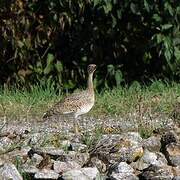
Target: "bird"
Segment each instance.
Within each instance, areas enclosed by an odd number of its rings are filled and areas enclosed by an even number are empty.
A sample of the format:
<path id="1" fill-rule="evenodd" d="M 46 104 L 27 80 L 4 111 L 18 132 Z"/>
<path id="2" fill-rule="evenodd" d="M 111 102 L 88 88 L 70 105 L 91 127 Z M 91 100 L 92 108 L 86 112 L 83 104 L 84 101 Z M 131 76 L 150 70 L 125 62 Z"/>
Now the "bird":
<path id="1" fill-rule="evenodd" d="M 86 89 L 79 92 L 75 92 L 70 95 L 66 97 L 62 100 L 53 105 L 52 108 L 51 108 L 44 114 L 43 119 L 45 119 L 49 118 L 53 116 L 70 115 L 72 115 L 74 122 L 74 130 L 76 135 L 77 133 L 78 135 L 79 131 L 77 120 L 78 116 L 88 113 L 92 108 L 94 106 L 95 100 L 95 95 L 93 83 L 93 75 L 96 69 L 96 65 L 94 64 L 89 64 L 87 68 L 88 77 L 87 82 L 87 87 Z"/>

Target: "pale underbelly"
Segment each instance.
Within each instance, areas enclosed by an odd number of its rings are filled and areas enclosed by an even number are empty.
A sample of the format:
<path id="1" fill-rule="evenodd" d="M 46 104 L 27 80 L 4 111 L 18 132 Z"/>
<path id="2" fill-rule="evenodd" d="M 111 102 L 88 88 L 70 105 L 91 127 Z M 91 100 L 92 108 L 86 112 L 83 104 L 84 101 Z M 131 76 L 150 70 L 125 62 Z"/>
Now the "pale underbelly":
<path id="1" fill-rule="evenodd" d="M 76 117 L 77 116 L 84 114 L 88 112 L 92 109 L 93 105 L 93 103 L 85 106 L 83 106 L 80 108 L 79 109 L 76 113 Z"/>

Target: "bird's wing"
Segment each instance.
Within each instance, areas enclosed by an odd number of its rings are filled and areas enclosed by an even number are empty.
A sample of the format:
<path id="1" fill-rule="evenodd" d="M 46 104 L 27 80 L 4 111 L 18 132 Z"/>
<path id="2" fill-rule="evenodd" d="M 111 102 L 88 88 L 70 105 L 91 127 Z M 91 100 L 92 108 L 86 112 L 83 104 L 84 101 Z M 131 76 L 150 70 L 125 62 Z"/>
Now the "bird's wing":
<path id="1" fill-rule="evenodd" d="M 77 109 L 81 107 L 84 103 L 85 100 L 86 102 L 87 95 L 86 91 L 82 91 L 79 93 L 74 93 L 67 97 L 61 102 L 57 103 L 57 108 L 58 106 L 60 110 L 61 107 L 63 111 L 63 114 L 72 113 L 76 111 L 77 111 Z"/>
<path id="2" fill-rule="evenodd" d="M 72 101 L 74 102 L 75 101 L 83 100 L 81 99 L 85 97 L 86 95 L 87 97 L 87 91 L 86 90 L 79 92 L 75 92 L 72 94 L 66 97 L 65 98 L 63 101 L 64 102 L 68 101 L 66 102 Z"/>
<path id="3" fill-rule="evenodd" d="M 69 96 L 68 96 L 61 101 L 55 104 L 50 110 L 45 113 L 43 117 L 45 118 L 55 115 L 60 115 L 73 113 L 77 111 L 82 105 L 85 102 L 81 99 L 86 96 L 86 91 L 82 91 L 79 93 L 74 93 Z"/>

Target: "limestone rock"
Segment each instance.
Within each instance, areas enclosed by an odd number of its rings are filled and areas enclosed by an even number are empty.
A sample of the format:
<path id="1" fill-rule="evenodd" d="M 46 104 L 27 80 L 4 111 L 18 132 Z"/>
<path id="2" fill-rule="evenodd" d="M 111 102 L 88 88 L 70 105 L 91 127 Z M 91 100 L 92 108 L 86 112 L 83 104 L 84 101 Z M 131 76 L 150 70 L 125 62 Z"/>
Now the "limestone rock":
<path id="1" fill-rule="evenodd" d="M 165 155 L 169 163 L 170 164 L 174 166 L 180 166 L 180 144 L 176 143 L 170 143 L 172 144 L 168 144 L 166 147 L 165 151 Z"/>
<path id="2" fill-rule="evenodd" d="M 55 161 L 53 167 L 54 171 L 58 173 L 62 173 L 68 171 L 72 169 L 80 169 L 81 167 L 79 164 L 74 161 L 60 162 L 62 161 Z"/>
<path id="3" fill-rule="evenodd" d="M 128 132 L 123 134 L 124 138 L 129 139 L 131 141 L 132 145 L 137 145 L 137 144 L 142 142 L 142 138 L 138 132 Z"/>
<path id="4" fill-rule="evenodd" d="M 134 168 L 138 170 L 142 170 L 149 167 L 150 165 L 163 166 L 167 165 L 167 161 L 163 154 L 158 152 L 154 153 L 156 152 L 151 152 L 147 150 L 146 151 L 145 149 L 144 154 L 138 161 L 134 162 L 131 164 Z"/>
<path id="5" fill-rule="evenodd" d="M 43 159 L 43 157 L 42 156 L 35 153 L 32 157 L 31 160 L 33 163 L 33 164 L 38 165 Z"/>
<path id="6" fill-rule="evenodd" d="M 62 178 L 66 180 L 89 180 L 87 176 L 83 174 L 81 170 L 73 169 L 64 173 L 63 174 Z"/>
<path id="7" fill-rule="evenodd" d="M 13 142 L 10 138 L 6 137 L 2 137 L 1 139 L 0 137 L 0 148 L 1 148 L 4 149 L 2 148 L 6 149 L 10 147 L 13 143 Z"/>
<path id="8" fill-rule="evenodd" d="M 32 148 L 28 153 L 29 157 L 32 158 L 32 157 L 35 153 L 39 155 L 43 155 L 46 154 L 50 156 L 52 157 L 50 158 L 57 159 L 58 157 L 62 157 L 63 155 L 63 158 L 65 154 L 64 150 L 54 147 L 50 147 L 52 146 L 48 147 L 36 148 Z"/>
<path id="9" fill-rule="evenodd" d="M 138 159 L 143 156 L 144 151 L 142 147 L 140 146 L 135 146 L 126 148 L 125 147 L 120 149 L 119 152 L 120 156 L 119 154 L 119 161 L 124 161 L 130 163 L 137 160 Z M 114 159 L 113 155 L 111 155 L 111 158 Z"/>
<path id="10" fill-rule="evenodd" d="M 21 147 L 20 152 L 21 150 L 21 155 L 24 156 L 28 155 L 28 153 L 31 149 L 31 147 L 29 146 L 24 146 L 26 147 Z"/>
<path id="11" fill-rule="evenodd" d="M 161 137 L 159 136 L 152 136 L 148 138 L 143 140 L 142 142 L 142 146 L 146 149 L 149 149 L 147 150 L 151 151 L 155 152 L 160 151 L 161 145 Z"/>
<path id="12" fill-rule="evenodd" d="M 90 152 L 90 156 L 93 157 L 97 157 L 101 160 L 107 164 L 108 163 L 113 164 L 116 162 L 122 161 L 131 162 L 135 160 L 136 160 L 143 155 L 143 149 L 140 143 L 141 139 L 141 138 L 138 133 L 132 133 L 134 134 L 126 133 L 128 134 L 118 135 L 107 135 L 102 138 L 98 143 Z"/>
<path id="13" fill-rule="evenodd" d="M 120 173 L 122 174 L 117 173 L 113 173 L 110 177 L 110 179 L 117 180 L 138 180 L 139 178 L 133 174 L 126 174 Z"/>
<path id="14" fill-rule="evenodd" d="M 47 153 L 48 155 L 55 156 L 57 157 L 62 155 L 65 154 L 64 150 L 53 147 L 44 147 L 42 150 L 43 153 Z"/>
<path id="15" fill-rule="evenodd" d="M 100 179 L 100 175 L 98 170 L 95 166 L 94 168 L 89 167 L 87 168 L 82 168 L 78 170 L 77 169 L 73 169 L 62 174 L 64 175 L 62 177 L 67 180 L 91 180 Z"/>
<path id="16" fill-rule="evenodd" d="M 174 175 L 174 176 L 173 180 L 180 180 L 180 167 L 172 167 L 172 171 Z"/>
<path id="17" fill-rule="evenodd" d="M 121 173 L 133 173 L 134 171 L 134 169 L 129 165 L 125 162 L 122 162 L 118 163 L 112 166 L 112 171 L 111 169 L 112 172 Z"/>
<path id="18" fill-rule="evenodd" d="M 97 167 L 98 169 L 101 173 L 105 173 L 106 172 L 108 167 L 106 165 L 102 160 L 98 159 L 98 157 L 94 157 L 90 159 L 92 160 L 88 163 L 90 164 L 86 164 L 88 165 Z"/>
<path id="19" fill-rule="evenodd" d="M 28 174 L 28 175 L 33 176 L 38 172 L 39 172 L 39 169 L 36 167 L 32 165 L 28 165 L 27 164 L 23 165 L 23 171 Z"/>
<path id="20" fill-rule="evenodd" d="M 116 180 L 135 180 L 139 179 L 134 175 L 134 169 L 129 165 L 125 162 L 121 162 L 116 164 L 112 167 L 111 168 L 111 169 L 109 173 L 109 177 Z"/>
<path id="21" fill-rule="evenodd" d="M 53 168 L 52 167 L 52 165 L 54 160 L 50 158 L 50 156 L 46 154 L 45 155 L 44 153 L 43 158 L 40 162 L 40 163 L 35 166 L 40 169 L 46 168 L 49 169 Z"/>
<path id="22" fill-rule="evenodd" d="M 77 162 L 80 166 L 83 166 L 85 162 L 89 159 L 89 153 L 82 153 L 73 151 L 69 151 L 68 154 L 64 154 L 64 155 L 58 157 L 56 160 L 67 162 L 65 161 L 73 161 Z"/>
<path id="23" fill-rule="evenodd" d="M 150 166 L 143 171 L 139 176 L 140 179 L 145 180 L 157 179 L 166 180 L 171 180 L 174 176 L 172 170 L 173 169 L 169 166 L 160 166 L 162 167 L 158 166 L 152 165 Z"/>
<path id="24" fill-rule="evenodd" d="M 59 174 L 52 170 L 48 169 L 43 169 L 40 171 L 36 172 L 35 176 L 33 177 L 36 179 L 53 179 L 51 180 L 55 179 L 58 179 L 59 178 Z"/>
<path id="25" fill-rule="evenodd" d="M 20 174 L 16 168 L 15 165 L 8 163 L 6 163 L 0 167 L 0 179 L 8 179 L 19 180 L 23 180 L 22 176 Z"/>
<path id="26" fill-rule="evenodd" d="M 80 143 L 71 143 L 72 150 L 75 151 L 81 152 L 85 152 L 87 148 L 87 145 Z"/>
<path id="27" fill-rule="evenodd" d="M 180 176 L 176 176 L 172 179 L 175 180 L 180 180 Z"/>
<path id="28" fill-rule="evenodd" d="M 95 167 L 85 167 L 87 168 L 82 168 L 81 170 L 83 174 L 85 174 L 88 178 L 89 179 L 93 179 L 91 180 L 98 179 L 99 178 L 100 180 L 100 174 L 97 168 Z"/>

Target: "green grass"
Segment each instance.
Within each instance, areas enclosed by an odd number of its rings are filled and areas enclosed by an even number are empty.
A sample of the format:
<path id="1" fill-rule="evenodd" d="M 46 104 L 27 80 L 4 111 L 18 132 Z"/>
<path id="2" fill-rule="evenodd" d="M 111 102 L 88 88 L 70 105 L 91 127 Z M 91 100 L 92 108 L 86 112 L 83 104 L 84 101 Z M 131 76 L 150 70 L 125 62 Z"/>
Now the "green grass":
<path id="1" fill-rule="evenodd" d="M 57 100 L 62 98 L 62 96 L 57 95 L 53 89 L 47 89 L 43 90 L 43 88 L 36 86 L 35 85 L 30 92 L 26 90 L 22 91 L 16 89 L 6 90 L 1 90 L 0 93 L 0 117 L 6 116 L 9 119 L 30 118 L 40 118 L 45 111 Z"/>
<path id="2" fill-rule="evenodd" d="M 180 84 L 175 83 L 169 84 L 162 83 L 161 81 L 155 81 L 149 86 L 141 86 L 137 83 L 132 84 L 129 88 L 122 88 L 122 87 L 111 89 L 113 90 L 107 89 L 100 93 L 96 93 L 96 102 L 94 108 L 86 115 L 97 117 L 102 117 L 111 116 L 115 117 L 119 116 L 123 117 L 128 115 L 130 113 L 136 113 L 140 116 L 147 114 L 157 114 L 170 115 L 172 112 L 174 107 L 178 102 L 178 97 L 180 97 Z M 26 90 L 22 91 L 15 89 L 7 90 L 0 90 L 0 118 L 6 118 L 15 120 L 22 118 L 33 119 L 35 118 L 40 119 L 45 111 L 50 107 L 56 102 L 63 98 L 63 94 L 57 93 L 51 88 L 43 89 L 42 87 L 34 86 L 30 92 Z"/>
<path id="3" fill-rule="evenodd" d="M 174 83 L 170 85 L 162 83 L 163 82 L 158 81 L 154 82 L 149 86 L 146 86 L 142 87 L 137 83 L 132 84 L 132 86 L 128 88 L 116 88 L 112 90 L 106 90 L 103 92 L 99 94 L 97 94 L 97 98 L 96 107 L 92 112 L 93 115 L 98 115 L 100 114 L 106 116 L 106 115 L 113 116 L 125 116 L 129 114 L 130 113 L 139 113 L 137 114 L 142 115 L 145 113 L 153 114 L 157 113 L 162 114 L 169 114 L 173 111 L 174 105 L 178 103 L 178 98 L 180 95 L 180 84 Z"/>

